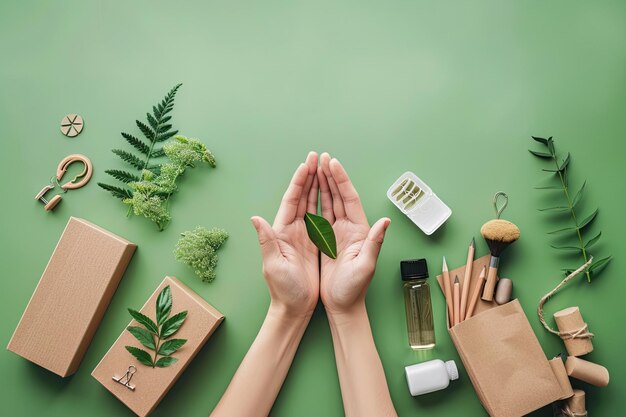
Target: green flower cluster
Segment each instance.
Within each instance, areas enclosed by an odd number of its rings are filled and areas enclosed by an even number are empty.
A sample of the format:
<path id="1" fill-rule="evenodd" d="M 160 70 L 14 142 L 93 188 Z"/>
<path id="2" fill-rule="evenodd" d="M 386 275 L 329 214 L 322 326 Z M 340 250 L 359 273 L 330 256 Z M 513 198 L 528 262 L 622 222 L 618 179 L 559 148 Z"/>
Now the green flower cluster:
<path id="1" fill-rule="evenodd" d="M 214 269 L 217 265 L 218 259 L 217 250 L 221 247 L 228 237 L 228 233 L 224 230 L 218 228 L 208 229 L 204 227 L 198 227 L 192 231 L 183 232 L 174 250 L 175 258 L 179 261 L 193 268 L 197 276 L 205 282 L 212 282 L 216 276 Z"/>
<path id="2" fill-rule="evenodd" d="M 132 191 L 132 197 L 126 198 L 123 201 L 135 215 L 141 215 L 151 220 L 158 226 L 159 230 L 163 230 L 171 220 L 171 215 L 168 210 L 169 197 L 177 190 L 176 181 L 185 171 L 189 167 L 193 168 L 197 163 L 206 162 L 212 167 L 216 166 L 215 158 L 202 142 L 196 139 L 177 135 L 172 142 L 167 143 L 163 148 L 165 156 L 171 161 L 160 166 L 158 175 L 149 170 L 143 170 L 141 180 L 133 182 L 128 184 Z"/>

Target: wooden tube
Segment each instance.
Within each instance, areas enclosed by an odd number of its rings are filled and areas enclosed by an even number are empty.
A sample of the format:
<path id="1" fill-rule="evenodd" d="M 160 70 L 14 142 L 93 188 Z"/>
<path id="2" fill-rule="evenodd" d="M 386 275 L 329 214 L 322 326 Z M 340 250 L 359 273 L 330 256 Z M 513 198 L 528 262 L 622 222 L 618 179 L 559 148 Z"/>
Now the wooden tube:
<path id="1" fill-rule="evenodd" d="M 565 366 L 569 376 L 599 387 L 607 386 L 609 382 L 609 373 L 607 369 L 601 365 L 572 356 L 569 356 L 566 361 Z"/>
<path id="2" fill-rule="evenodd" d="M 583 319 L 580 312 L 579 307 L 575 306 L 564 309 L 557 312 L 553 315 L 560 333 L 569 333 L 574 334 L 578 331 L 585 328 L 586 324 Z M 568 337 L 567 335 L 563 335 L 562 337 L 569 356 L 581 356 L 593 351 L 593 345 L 590 337 Z"/>

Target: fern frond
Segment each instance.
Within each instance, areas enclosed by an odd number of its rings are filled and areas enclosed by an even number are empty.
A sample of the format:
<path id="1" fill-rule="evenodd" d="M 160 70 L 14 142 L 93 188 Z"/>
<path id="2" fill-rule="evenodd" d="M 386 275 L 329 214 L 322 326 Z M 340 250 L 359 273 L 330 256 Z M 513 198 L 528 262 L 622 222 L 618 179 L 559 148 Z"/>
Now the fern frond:
<path id="1" fill-rule="evenodd" d="M 165 155 L 165 153 L 162 147 L 154 149 L 153 148 L 152 154 L 151 154 L 153 158 L 156 158 L 161 157 Z"/>
<path id="2" fill-rule="evenodd" d="M 115 149 L 111 151 L 120 157 L 120 158 L 131 165 L 141 171 L 144 167 L 144 161 L 143 161 L 132 153 L 123 150 L 117 149 Z"/>
<path id="3" fill-rule="evenodd" d="M 146 117 L 148 121 L 148 122 L 153 130 L 155 130 L 158 128 L 159 122 L 154 118 L 156 117 L 152 116 L 149 112 L 148 114 L 147 112 Z"/>
<path id="4" fill-rule="evenodd" d="M 142 179 L 138 176 L 133 174 L 126 171 L 113 169 L 111 170 L 105 170 L 105 172 L 121 182 L 127 183 L 139 181 Z"/>
<path id="5" fill-rule="evenodd" d="M 149 146 L 135 136 L 122 132 L 121 135 L 126 139 L 128 143 L 134 147 L 140 152 L 144 155 L 146 155 L 146 156 L 150 154 L 150 146 Z"/>
<path id="6" fill-rule="evenodd" d="M 132 194 L 133 195 L 131 190 L 114 186 L 99 182 L 97 184 L 102 188 L 107 191 L 108 191 L 115 197 L 121 199 L 132 198 Z"/>
<path id="7" fill-rule="evenodd" d="M 174 130 L 174 131 L 165 132 L 165 133 L 158 134 L 156 138 L 156 142 L 162 142 L 167 140 L 173 137 L 178 134 L 178 130 Z"/>
<path id="8" fill-rule="evenodd" d="M 150 142 L 154 142 L 155 138 L 155 133 L 152 129 L 142 122 L 138 120 L 136 120 L 136 124 L 146 138 L 150 140 Z"/>

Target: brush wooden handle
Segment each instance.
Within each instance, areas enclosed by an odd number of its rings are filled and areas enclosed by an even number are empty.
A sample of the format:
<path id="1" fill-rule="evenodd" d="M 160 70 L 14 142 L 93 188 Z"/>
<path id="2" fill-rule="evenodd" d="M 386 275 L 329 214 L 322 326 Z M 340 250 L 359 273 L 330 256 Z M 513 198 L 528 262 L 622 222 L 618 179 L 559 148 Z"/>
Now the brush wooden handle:
<path id="1" fill-rule="evenodd" d="M 497 279 L 497 275 L 499 260 L 499 258 L 492 256 L 490 262 L 487 278 L 484 288 L 482 296 L 482 300 L 487 301 L 492 301 L 494 297 L 494 293 Z"/>

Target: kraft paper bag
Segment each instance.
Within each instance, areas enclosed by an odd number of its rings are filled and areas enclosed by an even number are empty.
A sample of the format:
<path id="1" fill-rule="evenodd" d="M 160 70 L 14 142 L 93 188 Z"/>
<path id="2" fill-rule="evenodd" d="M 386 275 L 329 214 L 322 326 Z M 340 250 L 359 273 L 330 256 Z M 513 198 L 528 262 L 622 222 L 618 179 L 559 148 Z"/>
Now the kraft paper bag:
<path id="1" fill-rule="evenodd" d="M 517 417 L 522 416 L 567 396 L 545 355 L 518 300 L 499 306 L 492 302 L 487 303 L 481 300 L 474 316 L 449 329 L 449 333 L 481 402 L 491 417 Z M 482 266 L 488 262 L 488 256 L 475 260 L 473 268 L 472 280 L 478 279 Z M 450 272 L 451 277 L 458 275 L 460 280 L 464 272 L 464 266 Z M 442 286 L 441 275 L 438 280 Z"/>

